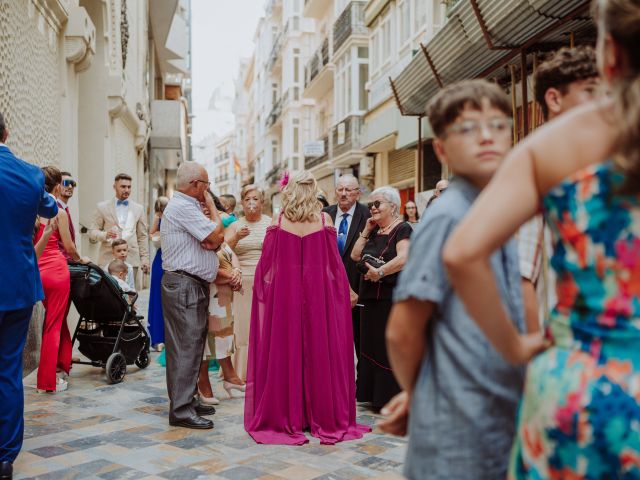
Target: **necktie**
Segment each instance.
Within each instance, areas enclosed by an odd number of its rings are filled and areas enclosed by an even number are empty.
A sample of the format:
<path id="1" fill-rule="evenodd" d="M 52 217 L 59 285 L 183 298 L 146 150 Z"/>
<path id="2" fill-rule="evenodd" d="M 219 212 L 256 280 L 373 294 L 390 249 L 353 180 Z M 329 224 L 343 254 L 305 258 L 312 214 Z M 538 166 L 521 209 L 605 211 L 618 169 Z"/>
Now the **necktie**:
<path id="1" fill-rule="evenodd" d="M 338 235 L 337 239 L 339 251 L 341 255 L 344 253 L 345 248 L 348 229 L 348 218 L 349 214 L 347 213 L 342 214 L 342 219 L 339 226 Z"/>
<path id="2" fill-rule="evenodd" d="M 127 206 L 128 206 L 129 203 L 128 200 L 117 200 L 117 206 L 122 206 L 120 205 Z"/>

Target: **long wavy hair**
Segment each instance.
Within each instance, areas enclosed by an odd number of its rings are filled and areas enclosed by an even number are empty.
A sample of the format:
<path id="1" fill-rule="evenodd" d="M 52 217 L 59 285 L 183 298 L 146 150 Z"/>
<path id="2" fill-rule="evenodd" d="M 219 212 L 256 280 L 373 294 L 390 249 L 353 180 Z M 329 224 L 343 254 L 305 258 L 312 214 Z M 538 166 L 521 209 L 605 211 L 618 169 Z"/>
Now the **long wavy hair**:
<path id="1" fill-rule="evenodd" d="M 599 35 L 609 34 L 624 52 L 626 67 L 624 72 L 612 82 L 611 91 L 615 107 L 616 122 L 619 132 L 617 144 L 618 148 L 616 162 L 625 174 L 626 178 L 625 183 L 622 189 L 624 193 L 640 193 L 640 147 L 638 141 L 640 135 L 640 2 L 636 0 L 594 0 L 592 4 L 594 15 L 598 22 L 600 30 Z"/>
<path id="2" fill-rule="evenodd" d="M 313 222 L 319 220 L 322 205 L 318 199 L 318 188 L 316 180 L 310 172 L 306 171 L 302 171 L 292 176 L 282 192 L 283 199 L 282 202 L 284 216 L 291 222 Z"/>

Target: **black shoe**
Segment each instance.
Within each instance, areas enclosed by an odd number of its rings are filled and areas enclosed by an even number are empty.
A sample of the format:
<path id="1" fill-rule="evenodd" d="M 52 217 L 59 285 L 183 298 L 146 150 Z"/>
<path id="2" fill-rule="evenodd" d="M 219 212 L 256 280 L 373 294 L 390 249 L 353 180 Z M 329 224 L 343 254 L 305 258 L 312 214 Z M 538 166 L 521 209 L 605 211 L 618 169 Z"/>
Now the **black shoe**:
<path id="1" fill-rule="evenodd" d="M 212 429 L 214 425 L 212 421 L 198 416 L 194 416 L 185 420 L 171 421 L 168 423 L 172 426 L 175 426 L 187 428 L 198 429 Z"/>
<path id="2" fill-rule="evenodd" d="M 12 463 L 7 461 L 4 461 L 0 463 L 0 480 L 11 480 L 13 471 Z"/>
<path id="3" fill-rule="evenodd" d="M 202 404 L 195 407 L 195 409 L 196 413 L 201 416 L 207 416 L 216 414 L 216 410 L 213 406 L 203 405 Z"/>

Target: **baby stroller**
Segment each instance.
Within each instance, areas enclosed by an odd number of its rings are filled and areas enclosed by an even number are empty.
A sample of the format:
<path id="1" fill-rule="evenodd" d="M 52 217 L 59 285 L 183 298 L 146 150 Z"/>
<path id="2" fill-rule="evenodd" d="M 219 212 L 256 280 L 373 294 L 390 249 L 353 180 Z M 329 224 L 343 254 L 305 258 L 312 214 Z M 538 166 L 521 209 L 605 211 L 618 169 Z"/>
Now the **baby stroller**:
<path id="1" fill-rule="evenodd" d="M 75 361 L 75 363 L 91 365 L 105 369 L 108 382 L 112 384 L 120 383 L 126 375 L 126 366 L 134 364 L 143 369 L 150 364 L 149 350 L 150 338 L 140 320 L 145 317 L 136 315 L 133 306 L 138 295 L 134 296 L 131 305 L 123 296 L 122 291 L 115 280 L 95 264 L 69 264 L 71 281 L 70 297 L 81 317 L 73 335 L 72 345 L 78 339 L 80 352 L 90 360 L 89 362 Z"/>

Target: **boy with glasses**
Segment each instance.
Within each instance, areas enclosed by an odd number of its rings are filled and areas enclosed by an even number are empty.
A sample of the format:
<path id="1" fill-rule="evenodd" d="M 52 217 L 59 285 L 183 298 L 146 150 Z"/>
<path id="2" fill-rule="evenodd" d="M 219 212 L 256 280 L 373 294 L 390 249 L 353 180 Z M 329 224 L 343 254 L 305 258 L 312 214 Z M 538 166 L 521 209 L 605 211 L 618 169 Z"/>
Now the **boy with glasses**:
<path id="1" fill-rule="evenodd" d="M 440 162 L 447 165 L 455 174 L 447 193 L 430 207 L 413 233 L 409 256 L 394 293 L 394 304 L 387 330 L 388 351 L 394 373 L 404 391 L 389 402 L 382 413 L 389 417 L 380 425 L 388 433 L 405 434 L 408 420 L 409 442 L 404 475 L 411 479 L 434 479 L 447 478 L 479 480 L 505 478 L 510 450 L 515 430 L 515 419 L 524 379 L 524 368 L 511 366 L 493 348 L 470 317 L 449 283 L 442 260 L 442 250 L 449 236 L 495 173 L 511 146 L 512 138 L 511 102 L 499 87 L 484 80 L 470 80 L 451 85 L 440 91 L 428 105 L 428 114 L 435 136 L 433 146 Z M 495 251 L 490 261 L 503 299 L 519 330 L 523 331 L 525 323 L 516 244 L 512 241 Z"/>

